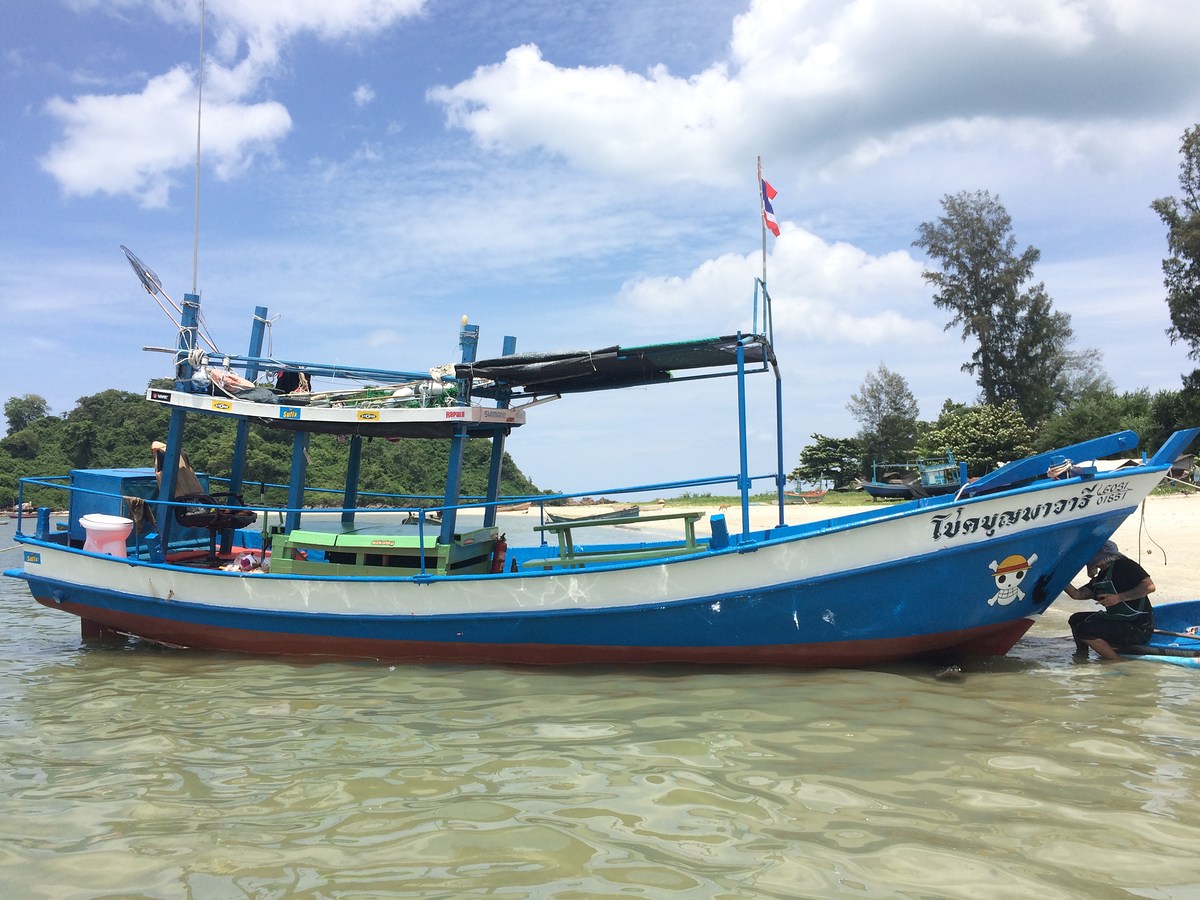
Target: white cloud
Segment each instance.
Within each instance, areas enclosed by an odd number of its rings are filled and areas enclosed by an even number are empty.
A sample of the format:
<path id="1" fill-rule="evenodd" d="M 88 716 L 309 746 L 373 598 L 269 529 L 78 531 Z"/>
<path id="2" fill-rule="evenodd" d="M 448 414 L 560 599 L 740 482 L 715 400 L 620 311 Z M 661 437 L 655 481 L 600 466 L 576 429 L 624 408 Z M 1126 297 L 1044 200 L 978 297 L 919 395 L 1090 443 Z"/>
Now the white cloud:
<path id="1" fill-rule="evenodd" d="M 69 100 L 52 98 L 45 110 L 63 125 L 64 137 L 41 160 L 42 167 L 56 179 L 65 194 L 83 196 L 99 193 L 136 196 L 144 207 L 166 206 L 175 175 L 194 163 L 196 86 L 192 73 L 180 66 L 165 74 L 151 78 L 142 93 L 114 95 L 85 95 Z M 291 129 L 291 121 L 286 109 L 277 102 L 250 103 L 211 91 L 204 104 L 205 137 L 203 154 L 221 178 L 231 178 L 245 169 L 258 153 L 266 152 Z"/>
<path id="2" fill-rule="evenodd" d="M 236 0 L 208 0 L 209 26 L 216 36 L 208 48 L 214 58 L 205 62 L 203 156 L 223 180 L 240 175 L 258 155 L 268 155 L 291 129 L 291 117 L 280 101 L 255 99 L 264 78 L 276 68 L 282 46 L 299 33 L 308 32 L 323 40 L 339 40 L 383 30 L 401 19 L 421 12 L 425 0 L 279 0 L 269 3 L 247 3 Z M 181 65 L 149 78 L 141 92 L 121 94 L 88 94 L 69 99 L 54 97 L 45 104 L 45 112 L 61 124 L 64 135 L 39 162 L 67 195 L 86 196 L 98 193 L 135 196 L 144 207 L 166 206 L 174 182 L 194 161 L 197 86 L 193 70 Z M 116 13 L 150 12 L 169 22 L 188 23 L 197 19 L 197 5 L 190 0 L 74 0 L 76 8 L 101 8 Z M 360 107 L 375 97 L 369 85 L 361 85 L 353 95 Z"/>
<path id="3" fill-rule="evenodd" d="M 208 0 L 207 8 L 217 36 L 217 45 L 227 61 L 239 55 L 244 43 L 247 57 L 263 68 L 274 65 L 283 46 L 299 33 L 309 33 L 323 41 L 343 40 L 381 32 L 402 20 L 422 13 L 426 0 L 275 0 L 271 2 L 246 2 L 242 0 Z M 175 15 L 189 18 L 193 16 L 194 0 L 157 0 L 172 7 Z"/>
<path id="4" fill-rule="evenodd" d="M 717 66 L 689 80 L 675 77 L 659 66 L 644 77 L 616 67 L 562 69 L 544 60 L 537 46 L 527 45 L 509 51 L 503 63 L 477 69 L 472 78 L 455 86 L 432 88 L 429 97 L 445 106 L 450 124 L 467 130 L 485 148 L 512 153 L 543 147 L 569 158 L 585 169 L 632 174 L 651 174 L 657 183 L 700 177 L 706 180 L 716 175 L 715 139 L 740 121 L 744 91 Z"/>
<path id="5" fill-rule="evenodd" d="M 360 84 L 352 93 L 352 98 L 356 106 L 360 108 L 368 106 L 376 98 L 376 94 L 369 84 Z"/>
<path id="6" fill-rule="evenodd" d="M 922 265 L 904 251 L 875 256 L 843 242 L 830 243 L 803 229 L 787 227 L 773 244 L 767 262 L 775 331 L 779 338 L 840 347 L 883 347 L 894 341 L 915 341 L 933 338 L 939 330 L 928 322 L 928 292 L 921 277 Z M 623 286 L 619 300 L 632 319 L 643 325 L 677 331 L 682 321 L 697 332 L 729 333 L 748 326 L 749 292 L 754 277 L 761 274 L 761 256 L 756 253 L 746 255 L 730 254 L 703 263 L 685 277 L 641 279 Z M 731 304 L 731 298 L 747 297 L 746 303 Z"/>
<path id="7" fill-rule="evenodd" d="M 1172 0 L 1148 0 L 1135 6 L 1098 0 L 1023 0 L 999 5 L 983 0 L 917 0 L 902 4 L 873 0 L 821 4 L 758 0 L 733 22 L 729 59 L 685 80 L 657 67 L 642 75 L 611 66 L 565 68 L 548 61 L 533 44 L 511 49 L 503 61 L 478 68 L 468 80 L 430 90 L 452 126 L 466 130 L 483 148 L 508 154 L 543 148 L 586 170 L 664 183 L 692 179 L 720 185 L 758 151 L 818 175 L 825 167 L 871 166 L 881 159 L 933 147 L 979 148 L 986 139 L 1021 145 L 1032 125 L 1058 149 L 1057 160 L 1107 166 L 1112 144 L 1121 144 L 1133 127 L 1191 114 L 1200 95 L 1200 18 Z M 981 135 L 972 122 L 990 123 Z"/>
<path id="8" fill-rule="evenodd" d="M 263 62 L 272 61 L 284 43 L 301 33 L 310 33 L 322 41 L 339 40 L 383 31 L 403 19 L 422 14 L 427 0 L 272 0 L 268 2 L 247 2 L 243 0 L 207 0 L 206 7 L 209 49 L 226 62 L 241 56 L 243 43 L 248 56 Z M 196 0 L 68 0 L 77 11 L 97 9 L 124 15 L 154 15 L 166 22 L 194 27 L 198 24 L 200 7 Z"/>

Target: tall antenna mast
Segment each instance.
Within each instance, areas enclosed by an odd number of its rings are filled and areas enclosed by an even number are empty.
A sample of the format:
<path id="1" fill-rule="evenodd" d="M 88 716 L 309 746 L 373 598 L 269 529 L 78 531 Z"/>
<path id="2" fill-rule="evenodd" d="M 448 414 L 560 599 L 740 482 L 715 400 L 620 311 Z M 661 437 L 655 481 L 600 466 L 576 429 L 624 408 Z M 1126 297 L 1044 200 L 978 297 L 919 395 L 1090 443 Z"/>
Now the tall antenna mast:
<path id="1" fill-rule="evenodd" d="M 198 294 L 198 236 L 200 191 L 201 116 L 204 67 L 205 0 L 201 0 L 200 33 L 200 48 L 198 80 L 195 184 L 194 209 L 193 266 L 193 294 Z"/>

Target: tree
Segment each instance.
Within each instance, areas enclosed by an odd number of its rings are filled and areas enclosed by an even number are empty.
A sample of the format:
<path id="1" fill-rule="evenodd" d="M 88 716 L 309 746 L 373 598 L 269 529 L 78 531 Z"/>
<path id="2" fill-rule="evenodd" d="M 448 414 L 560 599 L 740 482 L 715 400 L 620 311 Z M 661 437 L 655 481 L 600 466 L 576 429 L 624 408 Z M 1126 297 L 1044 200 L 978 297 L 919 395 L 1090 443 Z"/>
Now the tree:
<path id="1" fill-rule="evenodd" d="M 1007 360 L 1012 364 L 1007 377 L 1007 389 L 1000 392 L 1001 401 L 1014 400 L 1028 424 L 1036 424 L 1045 420 L 1059 404 L 1058 386 L 1069 363 L 1067 346 L 1072 335 L 1068 315 L 1053 312 L 1051 300 L 1040 282 L 1024 295 L 1027 301 L 1024 314 L 1015 315 L 1010 327 L 1012 354 Z"/>
<path id="2" fill-rule="evenodd" d="M 1064 365 L 1057 382 L 1055 391 L 1058 402 L 1058 411 L 1068 409 L 1079 400 L 1091 394 L 1102 392 L 1110 392 L 1115 390 L 1115 385 L 1102 366 L 1103 355 L 1100 350 L 1092 348 L 1080 351 L 1069 350 L 1064 355 Z"/>
<path id="3" fill-rule="evenodd" d="M 47 416 L 49 412 L 47 401 L 39 395 L 33 394 L 27 394 L 21 397 L 14 397 L 9 399 L 4 406 L 4 412 L 8 422 L 8 435 L 13 435 L 29 426 L 38 420 Z"/>
<path id="4" fill-rule="evenodd" d="M 935 425 L 923 436 L 921 448 L 923 455 L 934 456 L 953 453 L 957 460 L 966 462 L 971 473 L 977 475 L 986 474 L 999 464 L 1028 456 L 1033 452 L 1034 434 L 1012 400 L 998 406 L 983 404 L 971 407 L 964 407 L 947 402 Z"/>
<path id="5" fill-rule="evenodd" d="M 940 271 L 926 270 L 922 277 L 936 288 L 934 305 L 953 313 L 946 330 L 960 325 L 964 342 L 973 338 L 979 343 L 962 370 L 976 377 L 984 404 L 995 407 L 1012 400 L 1030 425 L 1041 421 L 1055 406 L 1054 388 L 1066 363 L 1065 354 L 1073 334 L 1068 315 L 1055 311 L 1042 283 L 1024 288 L 1041 253 L 1030 245 L 1018 256 L 1010 216 L 1000 202 L 985 190 L 943 196 L 941 203 L 944 213 L 936 222 L 921 223 L 915 244 L 942 266 Z"/>
<path id="6" fill-rule="evenodd" d="M 827 480 L 832 481 L 834 489 L 848 485 L 862 469 L 862 445 L 854 439 L 834 438 L 815 433 L 811 435 L 814 443 L 805 447 L 801 452 L 800 463 L 788 477 L 798 485 L 802 483 L 819 484 Z"/>
<path id="7" fill-rule="evenodd" d="M 1200 418 L 1200 395 L 1186 391 L 1161 390 L 1152 394 L 1145 388 L 1120 394 L 1110 386 L 1088 392 L 1058 412 L 1045 422 L 1037 435 L 1036 450 L 1043 451 L 1127 429 L 1135 431 L 1139 435 L 1141 448 L 1151 452 L 1160 447 L 1173 432 L 1194 425 Z"/>
<path id="8" fill-rule="evenodd" d="M 1173 432 L 1193 426 L 1200 421 L 1200 392 L 1185 389 L 1181 391 L 1160 390 L 1152 396 L 1150 410 L 1151 426 L 1139 433 L 1144 448 L 1153 449 L 1159 448 Z"/>
<path id="9" fill-rule="evenodd" d="M 1172 325 L 1166 330 L 1172 344 L 1181 340 L 1190 345 L 1189 358 L 1200 359 L 1200 124 L 1185 130 L 1181 140 L 1181 160 L 1179 176 L 1182 198 L 1167 197 L 1154 200 L 1150 205 L 1168 227 L 1168 246 L 1171 256 L 1162 262 L 1168 304 Z"/>
<path id="10" fill-rule="evenodd" d="M 1110 388 L 1088 392 L 1047 420 L 1040 429 L 1035 444 L 1037 450 L 1042 452 L 1127 429 L 1133 430 L 1141 436 L 1146 434 L 1152 423 L 1150 393 L 1145 389 L 1123 393 Z"/>
<path id="11" fill-rule="evenodd" d="M 23 429 L 8 436 L 0 443 L 0 447 L 12 456 L 23 459 L 35 459 L 42 447 L 39 436 L 32 430 Z"/>
<path id="12" fill-rule="evenodd" d="M 97 436 L 96 427 L 90 422 L 73 422 L 67 421 L 62 429 L 61 448 L 74 468 L 85 468 L 90 466 L 93 460 L 93 454 Z"/>
<path id="13" fill-rule="evenodd" d="M 917 436 L 919 407 L 905 379 L 881 363 L 876 373 L 868 372 L 859 392 L 852 395 L 846 407 L 862 427 L 858 436 L 864 455 L 879 460 L 899 461 L 913 448 Z"/>

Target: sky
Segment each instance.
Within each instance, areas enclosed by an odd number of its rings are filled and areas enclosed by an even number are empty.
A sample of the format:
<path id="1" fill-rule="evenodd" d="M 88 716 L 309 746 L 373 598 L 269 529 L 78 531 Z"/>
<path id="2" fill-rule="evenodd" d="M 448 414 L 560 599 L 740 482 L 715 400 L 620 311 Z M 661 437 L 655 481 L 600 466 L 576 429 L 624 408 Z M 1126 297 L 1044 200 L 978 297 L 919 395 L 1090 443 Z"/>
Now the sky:
<path id="1" fill-rule="evenodd" d="M 905 378 L 927 420 L 947 401 L 976 402 L 979 388 L 960 368 L 972 353 L 921 276 L 930 263 L 911 243 L 948 194 L 986 189 L 1008 209 L 1017 243 L 1042 252 L 1034 274 L 1119 390 L 1176 389 L 1196 364 L 1170 339 L 1161 268 L 1167 239 L 1150 201 L 1179 192 L 1180 136 L 1200 119 L 1200 16 L 1179 0 L 656 0 L 337 0 L 208 0 L 201 31 L 200 0 L 5 0 L 0 66 L 0 399 L 40 393 L 57 415 L 106 387 L 142 392 L 149 379 L 170 375 L 170 356 L 142 348 L 173 346 L 176 329 L 142 289 L 118 247 L 124 243 L 157 273 L 171 298 L 198 289 L 205 319 L 222 352 L 245 353 L 254 306 L 269 308 L 271 353 L 284 358 L 420 371 L 456 360 L 461 316 L 480 326 L 480 357 L 499 355 L 504 335 L 516 336 L 518 350 L 582 349 L 685 339 L 755 329 L 754 279 L 765 274 L 755 159 L 773 186 L 781 236 L 767 235 L 765 269 L 784 384 L 785 470 L 815 434 L 850 437 L 860 429 L 845 404 L 881 364 Z M 737 472 L 735 388 L 731 379 L 564 400 L 535 408 L 507 444 L 518 465 L 541 487 L 569 491 Z M 774 388 L 755 378 L 749 426 L 752 474 L 774 471 Z M 204 37 L 199 194 L 196 205 L 197 82 Z"/>

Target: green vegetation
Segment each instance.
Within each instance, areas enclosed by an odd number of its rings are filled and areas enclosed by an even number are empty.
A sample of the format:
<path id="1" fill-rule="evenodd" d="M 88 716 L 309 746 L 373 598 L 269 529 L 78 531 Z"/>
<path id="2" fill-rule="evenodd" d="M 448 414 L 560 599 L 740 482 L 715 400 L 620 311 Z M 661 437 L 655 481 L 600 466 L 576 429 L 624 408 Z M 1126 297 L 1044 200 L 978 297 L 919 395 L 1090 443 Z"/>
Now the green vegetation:
<path id="1" fill-rule="evenodd" d="M 970 476 L 980 476 L 1005 462 L 1127 429 L 1137 432 L 1143 449 L 1153 453 L 1174 431 L 1200 424 L 1200 389 L 1119 392 L 1106 388 L 1091 390 L 1068 407 L 1055 412 L 1035 428 L 1028 426 L 1013 401 L 995 407 L 987 404 L 967 405 L 946 402 L 935 422 L 914 420 L 910 423 L 917 437 L 908 455 L 886 459 L 871 457 L 861 441 L 812 434 L 813 443 L 801 449 L 799 465 L 788 476 L 798 483 L 843 487 L 858 477 L 870 477 L 872 461 L 895 463 L 953 453 L 955 459 L 967 463 Z"/>
<path id="2" fill-rule="evenodd" d="M 1171 342 L 1182 341 L 1190 345 L 1189 358 L 1200 360 L 1200 124 L 1186 130 L 1181 138 L 1181 157 L 1179 176 L 1182 198 L 1168 197 L 1155 200 L 1151 205 L 1168 227 L 1168 248 L 1171 254 L 1162 264 L 1168 304 L 1172 325 L 1166 330 Z M 1195 389 L 1200 389 L 1200 368 L 1188 375 L 1188 384 Z"/>
<path id="3" fill-rule="evenodd" d="M 934 305 L 953 313 L 946 328 L 961 327 L 963 340 L 974 339 L 978 345 L 962 370 L 976 376 L 984 404 L 997 407 L 1012 400 L 1028 423 L 1040 421 L 1056 407 L 1059 383 L 1067 366 L 1067 350 L 1073 335 L 1068 315 L 1055 311 L 1043 283 L 1026 286 L 1041 252 L 1030 245 L 1017 256 L 1011 218 L 999 200 L 984 190 L 944 196 L 941 202 L 945 214 L 935 222 L 921 223 L 914 246 L 922 248 L 941 269 L 924 271 L 923 278 L 935 287 Z"/>
<path id="4" fill-rule="evenodd" d="M 967 463 L 969 473 L 975 475 L 982 474 L 993 469 L 999 464 L 1030 455 L 1034 452 L 1034 433 L 1026 424 L 1015 402 L 1010 401 L 998 406 L 983 404 L 971 407 L 946 403 L 943 408 L 938 420 L 923 430 L 921 441 L 925 449 L 922 455 L 937 456 L 953 453 L 956 460 Z M 1071 443 L 1081 438 L 1072 438 L 1064 443 Z"/>
<path id="5" fill-rule="evenodd" d="M 43 398 L 33 395 L 10 399 L 4 406 L 10 429 L 0 444 L 0 508 L 15 505 L 19 477 L 64 475 L 74 468 L 151 466 L 150 442 L 165 439 L 170 411 L 131 392 L 108 390 L 79 399 L 75 408 L 62 416 L 51 415 Z M 360 473 L 360 492 L 441 496 L 449 449 L 447 440 L 373 440 L 364 448 Z M 291 469 L 292 433 L 255 426 L 251 428 L 246 476 L 246 501 L 257 502 L 257 482 L 286 484 Z M 205 428 L 190 425 L 185 447 L 194 469 L 219 477 L 229 476 L 234 444 L 234 421 L 212 416 Z M 344 485 L 349 444 L 328 435 L 313 435 L 309 449 L 308 482 L 313 486 L 340 491 Z M 491 441 L 472 440 L 467 443 L 462 481 L 463 495 L 483 495 L 491 451 Z M 502 469 L 502 495 L 526 495 L 540 493 L 505 453 Z M 26 490 L 25 500 L 36 505 L 62 506 L 63 493 L 47 488 Z M 329 495 L 330 505 L 340 504 L 340 494 Z M 282 502 L 283 497 L 275 494 L 267 502 Z"/>
<path id="6" fill-rule="evenodd" d="M 836 490 L 850 485 L 860 476 L 865 475 L 864 465 L 869 465 L 872 457 L 867 454 L 863 442 L 852 438 L 834 438 L 815 433 L 811 435 L 814 443 L 803 448 L 800 457 L 800 465 L 788 476 L 798 484 L 828 484 Z"/>
<path id="7" fill-rule="evenodd" d="M 874 460 L 902 460 L 910 453 L 917 440 L 917 420 L 919 409 L 917 402 L 903 377 L 881 364 L 876 373 L 869 373 L 858 393 L 852 395 L 846 407 L 862 427 L 857 438 L 863 454 Z"/>

